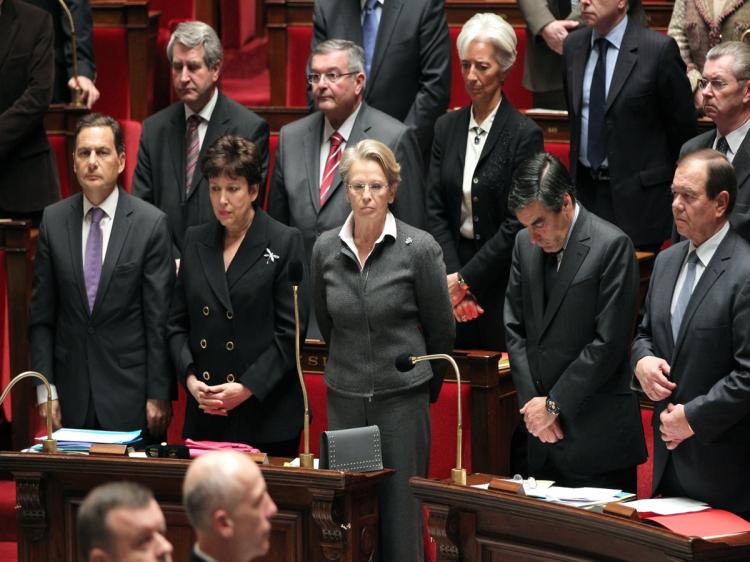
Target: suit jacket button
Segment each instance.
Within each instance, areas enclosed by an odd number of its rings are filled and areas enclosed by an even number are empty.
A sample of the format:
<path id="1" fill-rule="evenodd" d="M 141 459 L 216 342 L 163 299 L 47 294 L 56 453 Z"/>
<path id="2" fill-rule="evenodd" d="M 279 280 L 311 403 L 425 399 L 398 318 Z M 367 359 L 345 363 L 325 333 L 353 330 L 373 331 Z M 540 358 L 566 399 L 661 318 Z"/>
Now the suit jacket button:
<path id="1" fill-rule="evenodd" d="M 204 316 L 208 316 L 210 312 L 210 310 L 208 306 L 204 306 L 202 310 L 202 312 Z"/>
<path id="2" fill-rule="evenodd" d="M 479 222 L 479 217 L 475 215 L 473 218 L 474 223 L 475 222 Z"/>
<path id="3" fill-rule="evenodd" d="M 473 196 L 472 198 L 472 202 L 476 203 L 479 202 L 479 197 L 477 196 Z"/>
<path id="4" fill-rule="evenodd" d="M 233 341 L 230 341 L 226 342 L 226 349 L 227 351 L 231 351 L 234 349 L 234 345 Z"/>
<path id="5" fill-rule="evenodd" d="M 233 373 L 229 373 L 226 378 L 226 381 L 229 383 L 235 382 L 235 376 Z"/>
<path id="6" fill-rule="evenodd" d="M 475 234 L 475 238 L 476 240 L 480 240 L 481 239 L 481 235 L 479 234 Z"/>
<path id="7" fill-rule="evenodd" d="M 233 313 L 231 310 L 227 310 L 226 313 L 226 318 L 230 320 L 233 319 Z"/>
<path id="8" fill-rule="evenodd" d="M 206 349 L 207 347 L 207 340 L 205 339 L 201 339 L 200 342 L 200 346 L 202 349 Z"/>
<path id="9" fill-rule="evenodd" d="M 204 371 L 202 374 L 202 376 L 205 381 L 209 381 L 211 377 L 210 378 L 210 374 L 208 371 Z"/>
<path id="10" fill-rule="evenodd" d="M 474 184 L 478 184 L 479 181 L 477 177 L 473 178 L 472 183 Z"/>

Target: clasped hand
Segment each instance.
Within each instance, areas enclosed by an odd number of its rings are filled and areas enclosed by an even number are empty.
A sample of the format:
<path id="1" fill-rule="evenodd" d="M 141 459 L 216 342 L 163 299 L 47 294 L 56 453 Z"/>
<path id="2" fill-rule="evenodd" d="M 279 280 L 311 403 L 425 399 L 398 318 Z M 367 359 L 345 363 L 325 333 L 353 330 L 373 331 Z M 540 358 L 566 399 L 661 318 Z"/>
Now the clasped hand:
<path id="1" fill-rule="evenodd" d="M 194 375 L 189 375 L 187 384 L 188 389 L 198 403 L 199 407 L 204 413 L 212 415 L 227 416 L 229 412 L 251 397 L 253 392 L 243 385 L 237 382 L 230 382 L 214 386 L 210 386 L 198 380 Z"/>
<path id="2" fill-rule="evenodd" d="M 543 443 L 555 443 L 564 437 L 559 421 L 556 415 L 547 411 L 546 406 L 546 397 L 535 397 L 530 400 L 520 409 L 520 413 L 524 416 L 524 422 L 529 433 L 537 438 Z"/>

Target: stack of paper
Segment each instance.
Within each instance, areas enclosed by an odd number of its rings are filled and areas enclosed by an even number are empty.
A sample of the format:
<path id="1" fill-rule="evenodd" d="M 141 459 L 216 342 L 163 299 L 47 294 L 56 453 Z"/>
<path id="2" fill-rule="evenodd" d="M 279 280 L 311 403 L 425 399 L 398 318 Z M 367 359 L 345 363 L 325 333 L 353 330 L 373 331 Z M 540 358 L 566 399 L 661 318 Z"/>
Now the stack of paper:
<path id="1" fill-rule="evenodd" d="M 141 430 L 123 432 L 61 428 L 53 433 L 52 438 L 56 440 L 58 450 L 64 452 L 88 452 L 92 444 L 96 443 L 111 444 L 131 444 L 141 440 Z M 42 452 L 42 443 L 30 447 L 30 451 Z M 41 442 L 46 436 L 35 438 Z"/>
<path id="2" fill-rule="evenodd" d="M 704 511 L 710 509 L 709 505 L 702 501 L 681 497 L 672 497 L 668 498 L 663 498 L 645 499 L 628 502 L 627 505 L 637 510 L 642 517 L 645 514 L 663 515 L 664 516 L 685 513 Z"/>

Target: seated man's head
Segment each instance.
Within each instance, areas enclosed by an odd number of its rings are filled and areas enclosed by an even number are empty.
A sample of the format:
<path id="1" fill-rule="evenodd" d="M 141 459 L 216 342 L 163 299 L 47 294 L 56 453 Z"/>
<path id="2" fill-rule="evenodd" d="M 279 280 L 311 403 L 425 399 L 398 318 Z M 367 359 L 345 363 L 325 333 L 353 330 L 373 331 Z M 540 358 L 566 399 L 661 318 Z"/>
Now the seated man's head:
<path id="1" fill-rule="evenodd" d="M 249 456 L 234 452 L 215 452 L 199 457 L 189 467 L 183 485 L 183 503 L 188 517 L 196 533 L 199 549 L 219 562 L 247 562 L 263 555 L 269 550 L 271 525 L 270 520 L 278 511 L 267 491 L 265 482 L 259 468 Z"/>
<path id="2" fill-rule="evenodd" d="M 200 112 L 213 95 L 216 89 L 220 74 L 223 57 L 222 45 L 214 29 L 200 21 L 182 22 L 176 27 L 167 45 L 167 56 L 170 63 L 173 86 L 177 97 L 194 112 Z"/>
<path id="3" fill-rule="evenodd" d="M 317 45 L 311 54 L 308 81 L 312 90 L 312 96 L 316 107 L 327 117 L 334 129 L 338 129 L 349 116 L 353 113 L 360 103 L 364 94 L 365 85 L 364 52 L 361 47 L 348 40 L 330 39 Z"/>
<path id="4" fill-rule="evenodd" d="M 87 562 L 172 562 L 172 546 L 166 537 L 166 523 L 161 510 L 150 490 L 140 485 L 128 482 L 114 482 L 97 487 L 88 494 L 77 512 L 77 541 L 80 560 Z"/>
<path id="5" fill-rule="evenodd" d="M 79 184 L 85 196 L 93 205 L 98 206 L 108 197 L 117 186 L 118 176 L 125 168 L 125 158 L 123 137 L 119 123 L 112 117 L 96 113 L 92 113 L 81 118 L 77 123 L 75 141 L 75 150 L 73 155 L 74 169 Z"/>

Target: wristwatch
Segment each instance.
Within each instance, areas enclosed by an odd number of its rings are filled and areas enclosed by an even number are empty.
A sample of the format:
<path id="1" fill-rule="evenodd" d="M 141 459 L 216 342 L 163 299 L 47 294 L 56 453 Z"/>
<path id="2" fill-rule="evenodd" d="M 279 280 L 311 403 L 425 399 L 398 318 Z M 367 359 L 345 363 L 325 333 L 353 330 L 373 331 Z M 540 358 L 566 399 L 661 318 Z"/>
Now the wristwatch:
<path id="1" fill-rule="evenodd" d="M 555 415 L 560 415 L 560 409 L 557 403 L 552 399 L 548 396 L 545 403 L 545 408 L 548 413 Z"/>
<path id="2" fill-rule="evenodd" d="M 461 288 L 462 289 L 468 289 L 468 287 L 465 281 L 460 272 L 456 272 L 457 280 L 458 284 Z"/>

